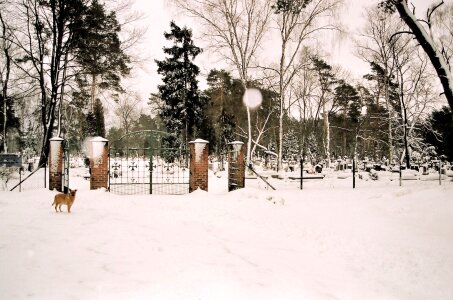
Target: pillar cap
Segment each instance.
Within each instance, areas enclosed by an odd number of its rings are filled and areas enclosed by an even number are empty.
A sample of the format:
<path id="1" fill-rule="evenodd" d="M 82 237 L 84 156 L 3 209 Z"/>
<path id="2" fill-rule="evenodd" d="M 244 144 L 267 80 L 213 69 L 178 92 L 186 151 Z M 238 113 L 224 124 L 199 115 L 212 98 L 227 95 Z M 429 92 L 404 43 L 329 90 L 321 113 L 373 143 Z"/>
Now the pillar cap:
<path id="1" fill-rule="evenodd" d="M 108 140 L 102 137 L 98 136 L 93 138 L 89 141 L 92 142 L 108 142 Z"/>
<path id="2" fill-rule="evenodd" d="M 208 144 L 209 142 L 205 140 L 201 139 L 197 139 L 193 141 L 188 142 L 190 143 L 188 144 L 197 143 L 203 143 Z"/>
<path id="3" fill-rule="evenodd" d="M 50 141 L 64 141 L 64 139 L 60 137 L 54 137 L 50 139 L 48 140 Z"/>
<path id="4" fill-rule="evenodd" d="M 227 144 L 232 145 L 237 145 L 238 144 L 243 145 L 244 143 L 240 141 L 234 141 Z"/>

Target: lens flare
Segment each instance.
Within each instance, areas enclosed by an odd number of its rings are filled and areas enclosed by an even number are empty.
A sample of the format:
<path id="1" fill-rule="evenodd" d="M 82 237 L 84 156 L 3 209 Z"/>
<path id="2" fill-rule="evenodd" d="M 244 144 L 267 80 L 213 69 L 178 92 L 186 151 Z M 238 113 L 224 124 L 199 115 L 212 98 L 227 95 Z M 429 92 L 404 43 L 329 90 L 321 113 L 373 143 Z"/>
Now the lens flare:
<path id="1" fill-rule="evenodd" d="M 256 108 L 261 105 L 262 101 L 262 95 L 260 91 L 258 89 L 254 88 L 247 88 L 245 92 L 243 97 L 243 101 L 246 106 L 252 109 Z"/>

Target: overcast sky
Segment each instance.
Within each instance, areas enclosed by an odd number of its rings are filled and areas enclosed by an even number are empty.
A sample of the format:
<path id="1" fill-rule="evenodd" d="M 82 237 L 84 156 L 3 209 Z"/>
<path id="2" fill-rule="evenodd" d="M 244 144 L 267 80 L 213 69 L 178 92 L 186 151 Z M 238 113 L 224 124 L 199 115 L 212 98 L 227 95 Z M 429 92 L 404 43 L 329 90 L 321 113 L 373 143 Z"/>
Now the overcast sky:
<path id="1" fill-rule="evenodd" d="M 198 34 L 196 26 L 191 18 L 186 17 L 179 13 L 169 4 L 169 0 L 135 0 L 134 8 L 144 13 L 144 18 L 143 23 L 148 25 L 148 29 L 142 44 L 142 51 L 146 54 L 149 59 L 144 65 L 144 69 L 137 72 L 135 79 L 130 80 L 129 84 L 132 89 L 137 90 L 142 97 L 145 103 L 150 93 L 157 91 L 157 85 L 160 81 L 160 77 L 156 71 L 156 65 L 153 59 L 161 59 L 164 57 L 162 47 L 168 44 L 163 35 L 164 31 L 169 31 L 169 24 L 172 19 L 180 26 L 187 26 L 193 29 L 194 37 Z M 349 70 L 353 77 L 358 78 L 368 72 L 368 65 L 354 56 L 351 39 L 363 25 L 365 21 L 363 15 L 365 7 L 376 5 L 380 0 L 345 0 L 345 6 L 341 14 L 343 21 L 349 28 L 350 36 L 338 42 L 333 39 L 327 39 L 324 51 L 330 50 L 329 56 L 325 59 L 331 64 L 338 64 Z M 202 74 L 206 74 L 213 67 L 209 55 L 209 49 L 205 50 L 196 61 L 201 69 Z M 433 0 L 412 0 L 416 8 L 417 15 L 421 16 L 425 13 L 427 6 L 434 2 Z M 204 88 L 204 80 L 200 77 L 201 85 Z M 196 44 L 202 47 L 203 45 L 195 39 Z M 453 0 L 447 0 L 448 3 Z"/>

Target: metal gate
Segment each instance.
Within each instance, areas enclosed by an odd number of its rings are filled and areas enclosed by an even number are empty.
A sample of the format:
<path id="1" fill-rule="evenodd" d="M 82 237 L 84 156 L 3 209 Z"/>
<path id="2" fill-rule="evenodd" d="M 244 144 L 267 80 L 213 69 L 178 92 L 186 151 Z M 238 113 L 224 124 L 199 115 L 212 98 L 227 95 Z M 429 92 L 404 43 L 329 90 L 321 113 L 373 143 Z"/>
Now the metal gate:
<path id="1" fill-rule="evenodd" d="M 62 189 L 65 194 L 69 192 L 69 175 L 70 161 L 69 146 L 69 142 L 65 140 L 63 144 L 63 165 L 62 184 Z"/>
<path id="2" fill-rule="evenodd" d="M 142 143 L 150 147 L 128 147 L 133 144 L 125 141 L 120 148 L 118 143 L 112 143 L 109 155 L 109 191 L 118 194 L 127 195 L 138 194 L 184 194 L 189 192 L 189 180 L 190 176 L 189 161 L 189 151 L 186 149 L 151 147 L 159 145 L 159 140 L 152 132 L 148 138 L 142 139 Z M 149 131 L 130 133 L 128 136 L 145 133 L 149 133 Z M 124 137 L 119 140 L 125 140 Z"/>

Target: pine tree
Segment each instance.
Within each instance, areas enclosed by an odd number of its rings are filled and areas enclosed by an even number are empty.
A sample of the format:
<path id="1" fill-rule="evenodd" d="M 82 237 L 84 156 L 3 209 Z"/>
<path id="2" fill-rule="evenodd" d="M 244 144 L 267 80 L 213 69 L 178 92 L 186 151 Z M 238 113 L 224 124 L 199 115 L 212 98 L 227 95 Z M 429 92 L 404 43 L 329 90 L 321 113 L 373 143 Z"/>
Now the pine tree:
<path id="1" fill-rule="evenodd" d="M 172 21 L 170 24 L 171 29 L 169 33 L 163 33 L 166 39 L 173 42 L 173 46 L 163 48 L 164 52 L 168 57 L 160 61 L 156 60 L 158 67 L 158 72 L 162 77 L 163 84 L 158 86 L 159 95 L 163 102 L 159 115 L 163 122 L 167 130 L 171 135 L 162 139 L 163 146 L 171 148 L 179 147 L 182 141 L 185 145 L 191 139 L 196 128 L 200 127 L 203 120 L 203 112 L 207 99 L 200 94 L 196 77 L 199 73 L 199 69 L 193 62 L 197 55 L 201 53 L 201 49 L 193 44 L 191 31 L 185 27 L 181 28 Z"/>
<path id="2" fill-rule="evenodd" d="M 445 155 L 449 161 L 453 161 L 453 125 L 451 121 L 453 117 L 452 111 L 446 105 L 440 109 L 432 112 L 427 121 L 430 126 L 427 127 L 430 129 L 425 129 L 423 134 L 425 142 L 435 147 L 435 148 L 440 155 Z"/>
<path id="3" fill-rule="evenodd" d="M 213 125 L 213 129 L 215 134 L 214 143 L 210 144 L 210 149 L 215 147 L 218 156 L 219 155 L 227 150 L 227 143 L 231 142 L 235 140 L 234 133 L 234 128 L 236 127 L 234 111 L 237 112 L 237 108 L 234 104 L 233 86 L 233 80 L 229 72 L 222 70 L 212 69 L 207 77 L 207 81 L 209 88 L 205 91 L 209 98 L 209 103 L 207 111 L 207 114 Z"/>
<path id="4" fill-rule="evenodd" d="M 318 57 L 312 57 L 313 68 L 317 75 L 321 90 L 320 102 L 321 102 L 323 118 L 323 144 L 325 157 L 329 167 L 330 161 L 330 130 L 329 115 L 326 104 L 328 95 L 331 91 L 332 86 L 336 81 L 335 75 L 332 71 L 332 67 L 328 64 L 322 59 Z"/>
<path id="5" fill-rule="evenodd" d="M 121 42 L 118 35 L 121 29 L 116 18 L 115 12 L 106 12 L 104 5 L 95 0 L 87 8 L 82 19 L 78 20 L 80 22 L 76 43 L 76 47 L 75 56 L 77 61 L 81 66 L 83 70 L 81 74 L 86 75 L 90 78 L 90 88 L 91 108 L 93 111 L 96 101 L 98 88 L 103 89 L 110 89 L 118 91 L 122 91 L 120 84 L 120 80 L 121 76 L 129 74 L 130 69 L 128 65 L 130 63 L 130 59 L 121 48 Z M 83 83 L 83 80 L 79 79 L 79 83 Z"/>
<path id="6" fill-rule="evenodd" d="M 355 136 L 351 133 L 356 131 L 361 111 L 360 97 L 359 96 L 356 89 L 351 85 L 347 83 L 340 79 L 339 84 L 335 89 L 334 96 L 336 101 L 339 105 L 342 112 L 341 117 L 341 121 L 340 127 L 342 128 L 341 132 L 343 141 L 342 140 L 342 145 L 343 153 L 348 153 L 347 145 L 348 147 L 348 137 L 354 141 Z"/>
<path id="7" fill-rule="evenodd" d="M 300 147 L 299 142 L 297 138 L 295 131 L 291 128 L 284 134 L 283 139 L 284 143 L 283 144 L 283 158 L 288 160 L 291 159 L 296 159 L 296 158 L 300 153 Z"/>
<path id="8" fill-rule="evenodd" d="M 87 121 L 87 127 L 86 131 L 89 137 L 90 136 L 98 136 L 105 137 L 106 135 L 105 125 L 104 114 L 104 110 L 101 101 L 98 99 L 96 99 L 93 110 L 93 112 L 88 112 L 86 119 Z"/>
<path id="9" fill-rule="evenodd" d="M 0 92 L 0 106 L 3 111 L 3 108 L 6 108 L 6 123 L 5 120 L 5 113 L 1 110 L 0 117 L 0 152 L 3 152 L 5 150 L 4 147 L 3 139 L 5 139 L 8 137 L 3 133 L 7 133 L 9 129 L 15 128 L 19 131 L 19 120 L 15 114 L 13 106 L 12 100 L 13 99 L 8 97 L 5 102 L 5 100 Z"/>

